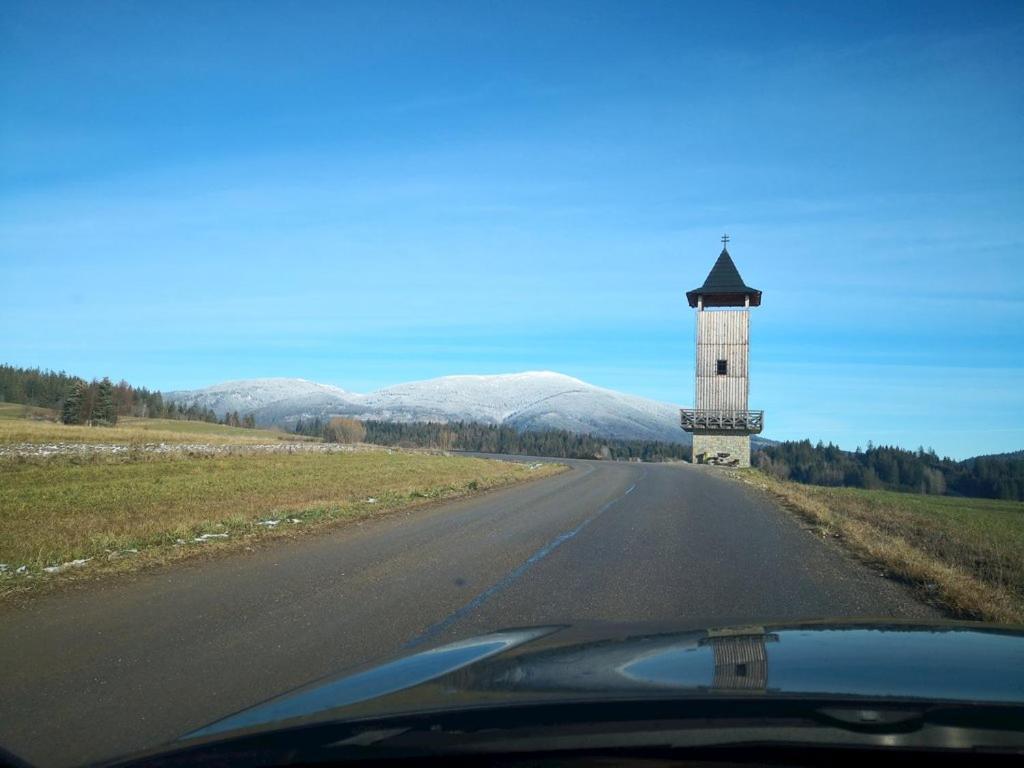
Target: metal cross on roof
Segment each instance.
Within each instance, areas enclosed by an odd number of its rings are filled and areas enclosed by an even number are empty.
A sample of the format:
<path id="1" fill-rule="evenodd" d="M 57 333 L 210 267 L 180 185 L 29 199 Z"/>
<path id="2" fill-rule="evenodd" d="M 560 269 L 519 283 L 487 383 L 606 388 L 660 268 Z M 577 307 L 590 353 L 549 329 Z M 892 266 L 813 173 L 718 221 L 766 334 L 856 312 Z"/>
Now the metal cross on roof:
<path id="1" fill-rule="evenodd" d="M 730 238 L 727 234 L 723 234 L 721 239 L 724 248 L 727 247 L 727 243 L 729 242 Z"/>

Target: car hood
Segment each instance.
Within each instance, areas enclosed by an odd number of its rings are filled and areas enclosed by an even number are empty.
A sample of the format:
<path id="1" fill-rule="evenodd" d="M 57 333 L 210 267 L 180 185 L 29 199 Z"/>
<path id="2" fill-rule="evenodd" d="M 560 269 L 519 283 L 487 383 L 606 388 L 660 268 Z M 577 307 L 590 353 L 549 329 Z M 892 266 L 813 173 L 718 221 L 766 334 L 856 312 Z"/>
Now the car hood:
<path id="1" fill-rule="evenodd" d="M 474 637 L 406 656 L 344 676 L 320 681 L 236 714 L 186 735 L 184 739 L 216 737 L 236 732 L 404 714 L 533 703 L 687 697 L 800 696 L 1010 704 L 1024 704 L 1024 629 L 956 622 L 938 624 L 832 622 L 679 629 L 626 626 L 549 626 L 507 630 Z"/>

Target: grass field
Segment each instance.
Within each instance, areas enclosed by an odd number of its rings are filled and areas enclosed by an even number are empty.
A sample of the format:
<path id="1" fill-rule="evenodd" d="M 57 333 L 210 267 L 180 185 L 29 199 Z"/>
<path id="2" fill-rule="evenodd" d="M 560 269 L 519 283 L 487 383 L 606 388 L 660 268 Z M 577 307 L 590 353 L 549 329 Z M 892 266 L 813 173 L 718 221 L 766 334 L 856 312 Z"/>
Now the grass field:
<path id="1" fill-rule="evenodd" d="M 23 419 L 41 419 L 56 420 L 56 412 L 51 409 L 14 403 L 0 402 L 0 420 Z"/>
<path id="2" fill-rule="evenodd" d="M 343 454 L 269 454 L 196 457 L 161 456 L 144 458 L 92 457 L 85 459 L 54 458 L 42 460 L 10 459 L 0 463 L 0 562 L 7 565 L 0 591 L 20 591 L 54 578 L 42 569 L 76 560 L 91 560 L 75 573 L 125 569 L 125 551 L 139 550 L 126 558 L 139 565 L 175 559 L 193 551 L 217 549 L 251 539 L 306 530 L 334 521 L 366 518 L 442 499 L 461 496 L 560 471 L 558 465 L 533 465 L 381 449 Z M 195 542 L 202 534 L 228 534 L 225 539 Z M 23 565 L 35 581 L 13 571 Z M 272 528 L 258 523 L 268 520 L 283 521 Z"/>
<path id="3" fill-rule="evenodd" d="M 180 443 L 197 442 L 225 444 L 230 443 L 246 444 L 311 439 L 277 430 L 246 429 L 203 422 L 165 419 L 148 419 L 124 417 L 113 427 L 97 427 L 77 425 L 67 425 L 51 420 L 54 416 L 52 410 L 8 403 L 0 403 L 0 443 L 54 443 L 58 442 L 139 444 L 144 443 Z"/>
<path id="4" fill-rule="evenodd" d="M 862 557 L 913 584 L 922 594 L 939 601 L 957 616 L 1024 624 L 1024 502 L 911 494 L 846 488 L 830 488 L 779 481 L 753 469 L 738 473 L 746 481 L 761 487 L 782 500 L 787 507 L 812 523 L 821 536 L 838 540 Z"/>

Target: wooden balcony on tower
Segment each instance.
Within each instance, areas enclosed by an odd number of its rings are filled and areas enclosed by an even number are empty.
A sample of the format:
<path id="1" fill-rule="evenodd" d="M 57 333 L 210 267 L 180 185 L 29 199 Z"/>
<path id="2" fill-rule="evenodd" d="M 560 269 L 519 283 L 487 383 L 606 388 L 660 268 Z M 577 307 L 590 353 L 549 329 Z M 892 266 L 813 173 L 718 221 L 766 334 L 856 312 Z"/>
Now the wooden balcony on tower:
<path id="1" fill-rule="evenodd" d="M 707 409 L 681 409 L 681 421 L 682 429 L 687 432 L 700 431 L 720 431 L 753 434 L 759 434 L 763 428 L 763 411 Z"/>

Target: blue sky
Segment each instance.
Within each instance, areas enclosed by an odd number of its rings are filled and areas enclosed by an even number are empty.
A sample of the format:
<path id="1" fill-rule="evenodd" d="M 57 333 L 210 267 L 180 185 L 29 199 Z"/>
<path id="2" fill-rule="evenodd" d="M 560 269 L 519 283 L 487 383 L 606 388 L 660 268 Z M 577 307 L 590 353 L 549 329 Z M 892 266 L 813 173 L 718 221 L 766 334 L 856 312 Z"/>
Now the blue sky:
<path id="1" fill-rule="evenodd" d="M 298 376 L 360 391 L 437 375 L 550 369 L 624 391 L 686 405 L 692 399 L 694 321 L 683 292 L 700 284 L 719 252 L 722 231 L 745 279 L 765 292 L 753 321 L 751 406 L 766 409 L 767 437 L 927 445 L 954 456 L 1024 448 L 1024 142 L 1024 7 L 1019 3 L 431 3 L 11 2 L 0 8 L 0 360 L 173 389 L 257 376 Z"/>

